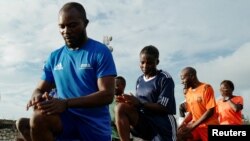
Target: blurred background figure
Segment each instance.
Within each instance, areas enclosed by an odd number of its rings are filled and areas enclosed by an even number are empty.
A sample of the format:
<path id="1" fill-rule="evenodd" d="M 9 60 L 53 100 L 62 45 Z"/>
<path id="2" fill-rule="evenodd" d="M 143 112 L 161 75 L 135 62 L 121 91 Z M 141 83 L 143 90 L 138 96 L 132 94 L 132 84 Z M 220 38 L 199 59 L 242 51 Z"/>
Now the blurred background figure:
<path id="1" fill-rule="evenodd" d="M 233 95 L 234 87 L 234 85 L 232 81 L 228 80 L 223 80 L 220 85 L 220 93 L 222 97 L 217 102 L 217 109 L 218 117 L 220 124 L 240 125 L 243 124 L 242 117 L 243 102 L 243 98 L 240 96 Z"/>
<path id="2" fill-rule="evenodd" d="M 187 112 L 186 101 L 184 100 L 179 106 L 179 112 L 178 125 L 180 125 L 183 121 L 185 117 Z"/>
<path id="3" fill-rule="evenodd" d="M 111 120 L 112 134 L 112 141 L 120 141 L 120 139 L 119 135 L 117 131 L 117 127 L 116 127 L 115 123 L 114 108 L 116 104 L 116 102 L 114 99 L 111 105 L 110 103 L 110 108 L 109 108 L 111 116 Z M 117 76 L 115 79 L 115 98 L 120 95 L 124 94 L 124 91 L 126 86 L 126 82 L 125 78 L 121 76 Z M 132 137 L 131 135 L 131 139 L 132 141 Z"/>
<path id="4" fill-rule="evenodd" d="M 187 109 L 186 100 L 184 100 L 179 106 L 179 112 L 178 125 L 180 125 L 183 121 L 188 112 Z M 187 91 L 187 87 L 185 86 L 184 85 L 183 92 L 185 98 L 185 96 Z"/>

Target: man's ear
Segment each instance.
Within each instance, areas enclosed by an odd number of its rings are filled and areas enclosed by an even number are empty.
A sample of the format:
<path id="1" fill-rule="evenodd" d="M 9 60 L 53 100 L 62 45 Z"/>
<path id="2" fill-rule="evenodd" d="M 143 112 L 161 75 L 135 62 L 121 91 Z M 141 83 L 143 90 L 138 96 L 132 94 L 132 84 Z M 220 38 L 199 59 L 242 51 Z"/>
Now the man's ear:
<path id="1" fill-rule="evenodd" d="M 86 28 L 89 22 L 89 20 L 87 18 L 84 23 L 85 23 L 85 26 Z"/>
<path id="2" fill-rule="evenodd" d="M 157 65 L 158 65 L 160 61 L 159 60 L 158 58 L 157 60 Z"/>

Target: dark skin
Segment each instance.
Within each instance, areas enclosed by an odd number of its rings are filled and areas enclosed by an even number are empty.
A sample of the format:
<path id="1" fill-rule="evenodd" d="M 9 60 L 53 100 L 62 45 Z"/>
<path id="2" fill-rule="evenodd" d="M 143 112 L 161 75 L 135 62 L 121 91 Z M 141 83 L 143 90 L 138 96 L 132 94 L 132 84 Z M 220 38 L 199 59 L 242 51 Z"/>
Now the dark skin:
<path id="1" fill-rule="evenodd" d="M 77 10 L 73 8 L 67 11 L 62 11 L 60 12 L 59 21 L 60 32 L 65 40 L 65 42 L 69 47 L 70 48 L 74 49 L 78 47 L 80 47 L 85 43 L 87 39 L 86 32 L 86 27 L 85 22 L 81 19 L 79 14 Z M 111 103 L 113 98 L 114 92 L 114 77 L 112 76 L 108 76 L 110 77 L 105 77 L 97 79 L 97 83 L 99 90 L 98 92 L 86 96 L 67 100 L 67 104 L 68 108 L 93 107 L 100 106 Z M 43 98 L 45 93 L 46 92 L 50 91 L 54 86 L 54 84 L 49 83 L 45 81 L 41 81 L 37 88 L 33 94 L 31 101 L 29 102 L 28 107 L 29 107 L 37 103 L 38 109 L 42 110 L 44 114 L 51 114 L 60 113 L 65 110 L 66 106 L 66 100 L 53 99 L 48 102 L 49 101 L 42 102 L 38 102 L 44 100 Z M 65 107 L 61 109 L 55 107 Z M 81 37 L 83 36 L 84 38 Z"/>
<path id="2" fill-rule="evenodd" d="M 185 115 L 186 111 L 187 113 L 186 108 L 186 102 L 184 102 L 180 104 L 179 109 L 180 117 L 183 117 L 184 119 Z"/>
<path id="3" fill-rule="evenodd" d="M 75 49 L 81 47 L 87 40 L 87 34 L 86 30 L 87 24 L 87 19 L 83 20 L 81 17 L 81 16 L 78 11 L 74 9 L 71 9 L 67 11 L 60 11 L 60 13 L 59 14 L 63 16 L 59 16 L 59 21 L 58 26 L 59 24 L 59 30 L 66 44 L 69 48 Z M 71 12 L 68 12 L 69 11 Z"/>
<path id="4" fill-rule="evenodd" d="M 124 92 L 125 86 L 121 81 L 121 80 L 116 78 L 115 81 L 115 95 L 118 96 L 123 94 Z"/>
<path id="5" fill-rule="evenodd" d="M 215 111 L 215 108 L 210 108 L 212 109 L 208 109 L 198 120 L 193 123 L 189 124 L 186 123 L 189 123 L 192 119 L 192 113 L 189 112 L 182 123 L 181 123 L 180 127 L 179 127 L 177 132 L 177 136 L 181 138 L 189 137 L 191 136 L 191 132 L 198 126 L 204 122 L 210 117 L 212 116 Z M 202 84 L 201 83 L 198 79 L 196 75 L 195 73 L 194 75 L 192 68 L 184 68 L 181 72 L 181 78 L 182 84 L 183 84 L 185 88 L 190 89 L 188 88 L 195 89 Z"/>
<path id="6" fill-rule="evenodd" d="M 137 111 L 137 107 L 140 105 L 140 101 L 131 93 L 129 94 L 124 94 L 120 96 L 117 96 L 116 100 L 118 103 L 115 108 L 116 125 L 117 125 L 118 132 L 120 136 L 121 141 L 129 141 L 130 132 L 130 128 L 133 128 L 137 124 L 139 117 L 139 115 Z M 155 76 L 157 71 L 157 66 L 159 62 L 158 58 L 156 58 L 149 54 L 140 54 L 140 66 L 141 70 L 144 74 L 144 75 L 147 79 L 151 78 Z M 167 113 L 167 109 L 163 106 L 159 104 L 155 103 L 144 103 L 144 108 L 156 114 L 163 114 Z"/>
<path id="7" fill-rule="evenodd" d="M 184 101 L 184 102 L 180 104 L 179 109 L 180 117 L 183 117 L 184 119 L 185 115 L 186 111 L 187 113 L 186 101 Z M 185 96 L 187 92 L 187 88 L 185 86 L 183 89 L 183 93 Z"/>
<path id="8" fill-rule="evenodd" d="M 34 91 L 30 100 L 27 105 L 27 109 L 33 106 L 34 108 L 34 112 L 30 120 L 28 119 L 23 119 L 22 122 L 18 121 L 17 124 L 22 127 L 29 127 L 21 132 L 27 141 L 31 140 L 40 141 L 54 141 L 54 135 L 60 133 L 62 129 L 60 118 L 58 114 L 63 112 L 68 108 L 88 108 L 101 106 L 109 104 L 113 101 L 114 93 L 115 81 L 114 76 L 105 76 L 107 77 L 98 78 L 97 81 L 98 91 L 95 92 L 86 96 L 68 99 L 59 99 L 48 96 L 48 92 L 55 87 L 55 84 L 44 81 L 40 81 L 37 87 Z M 71 49 L 76 49 L 83 46 L 86 42 L 88 38 L 86 31 L 87 23 L 87 19 L 83 20 L 78 12 L 75 8 L 71 8 L 66 10 L 62 9 L 59 14 L 59 29 L 62 36 L 65 41 L 66 45 Z M 26 132 L 28 131 L 32 128 L 31 132 Z M 38 124 L 42 122 L 44 124 Z"/>
<path id="9" fill-rule="evenodd" d="M 233 89 L 226 83 L 222 83 L 220 86 L 220 92 L 223 98 L 224 102 L 228 102 L 235 112 L 237 112 L 243 109 L 243 105 L 241 104 L 235 103 L 230 100 L 234 97 L 233 94 Z"/>
<path id="10" fill-rule="evenodd" d="M 122 83 L 121 80 L 116 78 L 115 81 L 115 98 L 118 96 L 122 96 L 120 95 L 124 94 L 125 86 L 126 85 Z M 113 122 L 112 121 L 112 126 L 116 126 L 115 123 L 115 118 Z M 114 113 L 114 109 L 112 109 L 113 111 Z"/>

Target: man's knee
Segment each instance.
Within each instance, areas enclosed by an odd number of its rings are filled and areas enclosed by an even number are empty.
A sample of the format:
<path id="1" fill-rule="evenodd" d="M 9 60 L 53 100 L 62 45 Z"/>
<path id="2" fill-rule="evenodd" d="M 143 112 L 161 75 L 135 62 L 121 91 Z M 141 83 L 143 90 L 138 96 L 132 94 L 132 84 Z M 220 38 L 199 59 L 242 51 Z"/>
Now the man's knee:
<path id="1" fill-rule="evenodd" d="M 39 113 L 34 113 L 31 118 L 29 123 L 30 125 L 31 130 L 33 131 L 50 130 L 52 133 L 52 131 L 56 133 L 60 131 L 61 131 L 62 127 L 62 122 L 61 124 L 60 116 L 58 115 L 47 115 Z"/>
<path id="2" fill-rule="evenodd" d="M 29 130 L 29 118 L 21 118 L 17 120 L 16 123 L 16 128 L 21 132 L 26 131 L 24 130 Z"/>
<path id="3" fill-rule="evenodd" d="M 130 112 L 132 109 L 133 108 L 129 105 L 125 103 L 120 103 L 116 104 L 116 105 L 114 109 L 115 113 L 119 113 Z"/>
<path id="4" fill-rule="evenodd" d="M 121 121 L 123 119 L 129 120 L 130 124 L 132 125 L 136 125 L 137 122 L 139 118 L 139 114 L 136 108 L 126 103 L 120 103 L 116 105 L 115 108 L 115 116 L 117 120 L 116 119 L 116 123 L 117 125 L 119 120 Z"/>
<path id="5" fill-rule="evenodd" d="M 44 115 L 38 112 L 34 112 L 30 119 L 30 123 L 29 121 L 30 126 L 32 129 L 37 128 L 43 127 L 48 125 L 48 116 L 46 115 Z"/>

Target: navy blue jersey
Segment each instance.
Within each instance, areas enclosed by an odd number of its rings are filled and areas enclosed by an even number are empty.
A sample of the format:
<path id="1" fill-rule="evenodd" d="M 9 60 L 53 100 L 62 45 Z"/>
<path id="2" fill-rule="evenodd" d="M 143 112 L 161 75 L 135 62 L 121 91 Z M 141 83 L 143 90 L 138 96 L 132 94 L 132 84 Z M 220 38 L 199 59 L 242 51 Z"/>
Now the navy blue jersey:
<path id="1" fill-rule="evenodd" d="M 168 111 L 168 114 L 176 114 L 176 105 L 174 93 L 174 86 L 175 88 L 174 82 L 170 74 L 164 71 L 160 70 L 158 70 L 156 76 L 152 78 L 147 80 L 145 79 L 144 75 L 142 75 L 137 79 L 136 86 L 136 94 L 135 96 L 143 103 L 148 103 L 146 102 L 154 103 L 158 103 L 166 107 Z"/>

